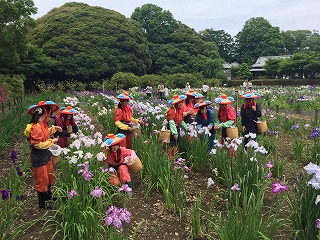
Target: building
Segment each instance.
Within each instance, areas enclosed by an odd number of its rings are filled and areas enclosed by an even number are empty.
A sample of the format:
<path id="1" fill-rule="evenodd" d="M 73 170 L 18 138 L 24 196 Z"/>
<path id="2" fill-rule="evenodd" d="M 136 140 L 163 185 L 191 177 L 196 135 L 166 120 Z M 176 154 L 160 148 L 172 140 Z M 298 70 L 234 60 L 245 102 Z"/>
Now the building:
<path id="1" fill-rule="evenodd" d="M 225 72 L 227 76 L 227 80 L 231 80 L 231 68 L 235 66 L 238 66 L 239 64 L 235 62 L 234 62 L 230 64 L 228 63 L 224 63 L 223 66 L 224 72 Z"/>
<path id="2" fill-rule="evenodd" d="M 251 67 L 250 72 L 252 73 L 253 77 L 253 79 L 256 79 L 260 77 L 260 76 L 264 76 L 266 71 L 264 68 L 265 65 L 267 60 L 270 59 L 284 59 L 289 58 L 292 56 L 290 55 L 283 55 L 281 56 L 262 56 L 257 59 L 256 63 L 254 63 Z"/>

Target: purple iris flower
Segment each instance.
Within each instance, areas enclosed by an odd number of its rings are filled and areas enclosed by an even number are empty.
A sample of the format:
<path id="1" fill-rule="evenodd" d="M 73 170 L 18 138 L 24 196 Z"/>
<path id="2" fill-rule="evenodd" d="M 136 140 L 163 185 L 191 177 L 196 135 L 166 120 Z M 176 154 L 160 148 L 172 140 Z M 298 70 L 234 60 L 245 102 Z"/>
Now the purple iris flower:
<path id="1" fill-rule="evenodd" d="M 2 200 L 6 200 L 7 198 L 12 197 L 12 191 L 9 189 L 6 190 L 5 188 L 4 190 L 0 190 L 0 194 L 2 195 Z"/>
<path id="2" fill-rule="evenodd" d="M 275 183 L 271 184 L 273 194 L 274 193 L 278 193 L 282 191 L 288 191 L 288 187 L 286 185 L 282 184 L 279 182 L 273 182 Z"/>
<path id="3" fill-rule="evenodd" d="M 12 150 L 11 153 L 11 158 L 13 163 L 16 163 L 17 158 L 17 154 L 15 150 Z"/>
<path id="4" fill-rule="evenodd" d="M 21 177 L 23 174 L 23 173 L 20 169 L 20 167 L 16 167 L 16 171 L 19 176 Z"/>

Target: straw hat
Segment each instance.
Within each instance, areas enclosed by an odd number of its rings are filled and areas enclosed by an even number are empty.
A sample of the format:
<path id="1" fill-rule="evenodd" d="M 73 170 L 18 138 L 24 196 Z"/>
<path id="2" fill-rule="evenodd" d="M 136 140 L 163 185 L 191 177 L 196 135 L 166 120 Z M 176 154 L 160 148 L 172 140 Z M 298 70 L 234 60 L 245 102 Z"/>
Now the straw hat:
<path id="1" fill-rule="evenodd" d="M 69 115 L 78 114 L 78 111 L 77 111 L 70 106 L 66 106 L 68 107 L 64 107 L 60 108 L 58 115 L 59 114 L 65 114 Z"/>
<path id="2" fill-rule="evenodd" d="M 199 108 L 203 106 L 207 106 L 213 103 L 207 100 L 205 101 L 201 100 L 201 101 L 195 104 L 194 107 L 195 108 Z"/>
<path id="3" fill-rule="evenodd" d="M 120 133 L 116 134 L 117 135 L 113 134 L 108 134 L 105 139 L 104 142 L 105 142 L 107 147 L 108 147 L 118 144 L 124 140 L 126 136 L 124 134 Z"/>
<path id="4" fill-rule="evenodd" d="M 255 99 L 260 98 L 260 94 L 256 93 L 258 92 L 249 91 L 244 94 L 240 96 L 240 98 L 251 99 L 251 98 Z"/>
<path id="5" fill-rule="evenodd" d="M 119 94 L 116 98 L 120 100 L 134 100 L 133 96 L 128 94 L 127 92 L 121 92 L 123 93 Z"/>
<path id="6" fill-rule="evenodd" d="M 234 102 L 234 98 L 233 97 L 229 97 L 225 94 L 223 94 L 218 97 L 214 99 L 214 102 L 222 105 L 225 104 L 230 104 Z"/>
<path id="7" fill-rule="evenodd" d="M 181 95 L 175 94 L 171 100 L 169 100 L 168 105 L 171 106 L 176 104 L 186 99 L 186 96 L 185 95 Z"/>
<path id="8" fill-rule="evenodd" d="M 37 108 L 41 108 L 42 109 L 41 107 L 48 106 L 51 108 L 51 112 L 53 113 L 59 110 L 59 106 L 55 103 L 52 101 L 41 101 L 36 105 L 31 105 L 28 109 L 28 114 L 33 115 L 35 112 Z M 40 113 L 39 110 L 38 112 Z M 42 111 L 41 112 L 42 114 Z"/>

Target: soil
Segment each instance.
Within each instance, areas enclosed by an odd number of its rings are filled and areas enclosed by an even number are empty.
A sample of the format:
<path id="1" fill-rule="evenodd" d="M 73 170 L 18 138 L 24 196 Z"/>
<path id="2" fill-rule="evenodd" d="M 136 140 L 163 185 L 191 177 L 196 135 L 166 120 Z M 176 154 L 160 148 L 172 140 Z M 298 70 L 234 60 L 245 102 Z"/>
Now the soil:
<path id="1" fill-rule="evenodd" d="M 138 176 L 134 174 L 133 179 L 134 196 L 128 201 L 127 206 L 132 215 L 130 226 L 126 231 L 131 235 L 137 226 L 138 230 L 135 239 L 169 239 L 167 240 L 189 239 L 190 231 L 190 217 L 188 211 L 185 216 L 180 219 L 178 215 L 166 211 L 164 205 L 164 197 L 159 193 L 153 192 L 146 197 L 146 193 Z M 34 181 L 31 171 L 26 174 L 26 188 L 23 203 L 23 208 L 19 213 L 16 219 L 17 224 L 27 222 L 38 219 L 37 223 L 25 231 L 19 239 L 50 239 L 54 233 L 46 228 L 46 217 L 54 212 L 44 210 L 38 208 L 36 192 L 34 188 Z M 215 200 L 217 207 L 221 209 L 224 200 L 219 196 L 221 191 L 218 186 L 207 188 L 207 179 L 214 176 L 209 172 L 197 172 L 191 171 L 188 175 L 186 182 L 187 202 L 186 204 L 189 208 L 195 201 L 201 192 L 202 198 L 202 205 L 206 205 Z M 25 138 L 22 136 L 9 146 L 9 152 L 0 154 L 0 174 L 5 177 L 12 165 L 10 154 L 11 150 L 16 150 L 18 161 L 23 159 Z M 292 148 L 292 139 L 285 136 L 280 136 L 277 142 L 280 146 L 281 151 L 276 152 L 277 156 L 291 163 L 294 169 L 293 158 L 289 154 Z M 287 179 L 293 186 L 295 177 L 287 171 Z M 93 120 L 93 124 L 98 127 L 98 131 L 104 132 L 99 126 L 97 121 L 94 116 L 90 116 Z M 281 239 L 289 239 L 287 236 Z"/>

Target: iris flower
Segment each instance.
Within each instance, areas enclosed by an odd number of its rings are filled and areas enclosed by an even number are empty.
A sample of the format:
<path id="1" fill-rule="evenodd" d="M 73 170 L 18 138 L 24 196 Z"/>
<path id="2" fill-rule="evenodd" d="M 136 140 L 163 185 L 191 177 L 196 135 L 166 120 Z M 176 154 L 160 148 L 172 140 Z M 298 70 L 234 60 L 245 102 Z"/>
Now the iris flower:
<path id="1" fill-rule="evenodd" d="M 273 182 L 275 183 L 271 184 L 273 194 L 274 193 L 278 193 L 282 191 L 288 191 L 288 187 L 286 185 L 282 184 L 279 182 Z"/>

